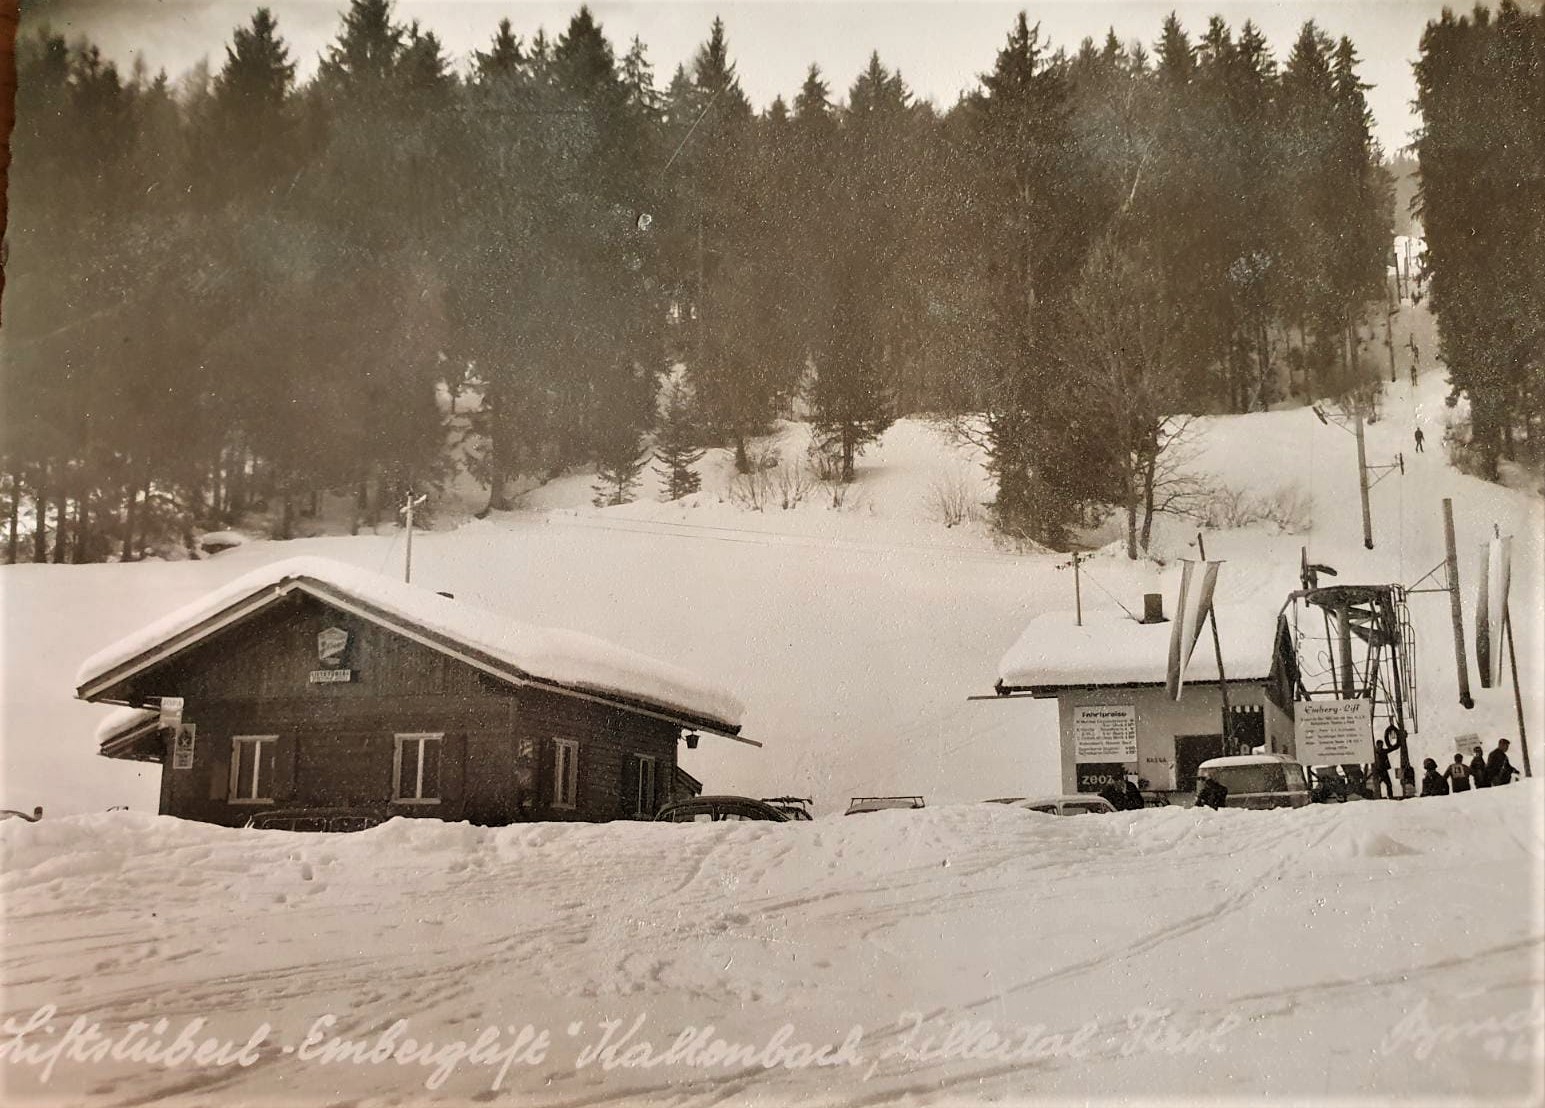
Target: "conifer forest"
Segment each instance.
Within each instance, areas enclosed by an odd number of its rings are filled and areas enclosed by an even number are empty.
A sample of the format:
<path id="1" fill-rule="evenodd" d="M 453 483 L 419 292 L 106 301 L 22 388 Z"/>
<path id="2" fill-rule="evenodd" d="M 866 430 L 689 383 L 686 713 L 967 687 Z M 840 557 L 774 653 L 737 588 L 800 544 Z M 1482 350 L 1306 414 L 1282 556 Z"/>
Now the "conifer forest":
<path id="1" fill-rule="evenodd" d="M 1382 342 L 1396 220 L 1417 216 L 1428 245 L 1427 288 L 1454 397 L 1469 401 L 1468 456 L 1479 474 L 1495 477 L 1499 460 L 1537 457 L 1545 373 L 1545 14 L 1510 1 L 1430 23 L 1420 49 L 1415 213 L 1397 212 L 1391 157 L 1374 139 L 1356 43 L 1306 23 L 1292 42 L 1268 42 L 1254 24 L 1186 26 L 1172 15 L 1145 41 L 1048 42 L 1026 14 L 1010 22 L 976 89 L 947 105 L 920 99 L 878 53 L 860 73 L 791 73 L 788 95 L 758 110 L 738 83 L 732 29 L 714 20 L 689 63 L 657 74 L 644 41 L 614 42 L 586 7 L 560 28 L 526 37 L 492 17 L 484 47 L 456 64 L 429 27 L 400 19 L 389 0 L 348 0 L 316 73 L 302 79 L 282 25 L 258 7 L 209 65 L 172 77 L 25 20 L 20 39 L 1 344 L 0 503 L 9 562 L 126 560 L 264 507 L 282 538 L 325 497 L 349 499 L 359 527 L 394 518 L 403 495 L 431 490 L 463 465 L 486 487 L 489 510 L 510 508 L 513 490 L 580 466 L 595 469 L 599 503 L 626 502 L 643 467 L 659 467 L 671 496 L 694 493 L 703 448 L 729 448 L 742 469 L 756 465 L 754 439 L 793 414 L 812 424 L 835 481 L 852 480 L 866 446 L 902 415 L 935 418 L 983 450 L 996 486 L 991 519 L 1008 536 L 1056 546 L 1093 510 L 1150 511 L 1188 417 L 1312 401 L 1369 404 L 1385 374 Z"/>

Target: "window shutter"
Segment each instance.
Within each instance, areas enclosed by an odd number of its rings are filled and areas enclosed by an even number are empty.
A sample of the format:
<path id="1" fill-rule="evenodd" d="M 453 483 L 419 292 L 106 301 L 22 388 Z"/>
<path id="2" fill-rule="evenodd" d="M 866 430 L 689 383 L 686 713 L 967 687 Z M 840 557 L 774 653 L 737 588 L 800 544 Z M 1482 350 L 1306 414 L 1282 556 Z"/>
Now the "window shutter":
<path id="1" fill-rule="evenodd" d="M 271 796 L 277 801 L 287 801 L 293 799 L 295 794 L 295 767 L 297 755 L 297 741 L 294 735 L 282 735 L 272 744 L 267 744 L 274 748 L 272 786 Z"/>
<path id="2" fill-rule="evenodd" d="M 625 818 L 633 818 L 637 809 L 637 794 L 639 779 L 639 761 L 636 756 L 629 754 L 622 759 L 620 798 L 620 817 Z"/>

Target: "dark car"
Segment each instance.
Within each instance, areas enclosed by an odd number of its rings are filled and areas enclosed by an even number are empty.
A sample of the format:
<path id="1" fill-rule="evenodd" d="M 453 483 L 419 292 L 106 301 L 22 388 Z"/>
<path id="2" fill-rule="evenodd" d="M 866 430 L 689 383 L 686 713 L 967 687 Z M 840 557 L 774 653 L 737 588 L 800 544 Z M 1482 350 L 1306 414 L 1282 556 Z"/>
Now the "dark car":
<path id="1" fill-rule="evenodd" d="M 810 810 L 813 800 L 809 798 L 801 798 L 789 796 L 761 798 L 763 802 L 787 815 L 791 821 L 811 821 L 813 817 Z"/>
<path id="2" fill-rule="evenodd" d="M 301 832 L 353 832 L 365 830 L 385 822 L 385 815 L 344 808 L 304 808 L 270 811 L 257 814 L 251 817 L 244 826 L 251 829 L 278 830 Z"/>
<path id="3" fill-rule="evenodd" d="M 845 815 L 859 814 L 892 809 L 921 809 L 926 805 L 922 796 L 889 796 L 887 797 L 856 797 L 852 799 Z"/>
<path id="4" fill-rule="evenodd" d="M 701 796 L 670 804 L 661 809 L 655 817 L 655 821 L 676 822 L 767 821 L 772 822 L 791 822 L 791 817 L 776 807 L 763 801 L 740 796 Z"/>

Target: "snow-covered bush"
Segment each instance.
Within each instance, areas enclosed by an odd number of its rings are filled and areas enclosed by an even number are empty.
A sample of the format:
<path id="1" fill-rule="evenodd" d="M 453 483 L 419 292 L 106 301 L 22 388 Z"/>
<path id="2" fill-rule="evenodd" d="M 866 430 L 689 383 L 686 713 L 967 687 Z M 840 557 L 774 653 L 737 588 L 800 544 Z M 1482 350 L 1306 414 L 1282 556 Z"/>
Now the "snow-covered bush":
<path id="1" fill-rule="evenodd" d="M 1235 488 L 1221 487 L 1211 489 L 1194 515 L 1197 522 L 1210 529 L 1234 529 L 1264 524 L 1271 525 L 1280 534 L 1306 534 L 1312 527 L 1314 511 L 1313 496 L 1296 483 L 1281 486 L 1267 493 L 1256 493 Z"/>

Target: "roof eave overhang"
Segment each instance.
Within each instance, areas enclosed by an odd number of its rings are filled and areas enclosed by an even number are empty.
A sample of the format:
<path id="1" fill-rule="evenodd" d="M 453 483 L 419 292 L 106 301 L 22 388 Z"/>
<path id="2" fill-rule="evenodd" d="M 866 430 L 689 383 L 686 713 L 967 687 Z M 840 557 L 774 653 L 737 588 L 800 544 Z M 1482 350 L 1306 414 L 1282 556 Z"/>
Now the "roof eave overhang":
<path id="1" fill-rule="evenodd" d="M 1028 696 L 1040 698 L 1054 697 L 1062 693 L 1102 689 L 1131 689 L 1166 688 L 1166 681 L 1093 682 L 1034 685 L 1010 685 L 1000 680 L 994 687 L 995 697 L 984 697 L 980 699 L 1007 698 L 1017 696 Z M 1258 685 L 1264 683 L 1269 678 L 1263 677 L 1231 677 L 1225 683 L 1230 686 Z M 1217 686 L 1216 680 L 1190 682 L 1187 687 L 1203 689 Z"/>
<path id="2" fill-rule="evenodd" d="M 623 696 L 590 691 L 532 675 L 477 649 L 419 626 L 358 599 L 314 578 L 299 577 L 286 579 L 241 598 L 224 609 L 80 685 L 76 692 L 77 698 L 93 702 L 128 703 L 118 688 L 127 680 L 182 653 L 217 632 L 255 616 L 273 604 L 298 591 L 381 626 L 511 685 L 543 688 L 553 693 L 661 720 L 688 730 L 703 731 L 759 747 L 763 744 L 740 735 L 740 725 L 678 711 Z"/>
<path id="3" fill-rule="evenodd" d="M 110 736 L 101 742 L 98 753 L 102 756 L 115 759 L 154 762 L 162 762 L 164 755 L 164 740 L 161 734 L 159 719 L 146 722 Z"/>

